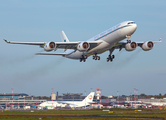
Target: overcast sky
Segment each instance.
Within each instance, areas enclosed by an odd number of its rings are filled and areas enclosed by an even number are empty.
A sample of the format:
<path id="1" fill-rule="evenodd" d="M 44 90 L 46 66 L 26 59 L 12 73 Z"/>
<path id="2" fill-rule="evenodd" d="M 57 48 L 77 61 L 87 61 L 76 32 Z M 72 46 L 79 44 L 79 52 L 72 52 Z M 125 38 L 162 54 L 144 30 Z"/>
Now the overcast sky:
<path id="1" fill-rule="evenodd" d="M 47 0 L 1 0 L 0 3 L 0 78 L 0 93 L 11 93 L 11 89 L 13 88 L 15 93 L 25 93 L 38 96 L 43 95 L 50 96 L 53 87 L 55 93 L 58 91 L 60 95 L 63 93 L 84 93 L 86 90 L 88 95 L 92 87 L 94 92 L 98 88 L 102 88 L 102 95 L 117 95 L 117 91 L 119 91 L 119 95 L 129 95 L 134 93 L 134 88 L 138 89 L 138 94 L 144 93 L 147 94 L 166 94 L 166 37 L 166 1 L 162 0 L 158 1 L 154 0 L 149 1 L 141 0 L 137 1 L 129 0 L 126 1 L 122 0 L 111 1 L 95 0 Z M 101 53 L 101 61 L 95 61 L 90 56 L 84 64 L 84 62 L 80 63 L 79 60 L 73 60 L 57 56 L 36 56 L 35 53 L 40 52 L 44 52 L 44 50 L 38 46 L 19 45 L 7 44 L 3 41 L 3 38 L 12 41 L 35 42 L 47 42 L 51 41 L 60 42 L 60 33 L 63 29 L 70 41 L 85 41 L 92 37 L 117 24 L 127 20 L 131 20 L 135 21 L 137 25 L 137 29 L 130 39 L 133 41 L 157 41 L 162 37 L 162 43 L 156 43 L 153 50 L 145 52 L 139 47 L 134 51 L 128 52 L 123 49 L 120 53 L 117 49 L 114 52 L 115 58 L 113 62 L 105 62 L 109 52 Z M 63 50 L 58 50 L 55 52 L 59 53 L 63 52 Z"/>

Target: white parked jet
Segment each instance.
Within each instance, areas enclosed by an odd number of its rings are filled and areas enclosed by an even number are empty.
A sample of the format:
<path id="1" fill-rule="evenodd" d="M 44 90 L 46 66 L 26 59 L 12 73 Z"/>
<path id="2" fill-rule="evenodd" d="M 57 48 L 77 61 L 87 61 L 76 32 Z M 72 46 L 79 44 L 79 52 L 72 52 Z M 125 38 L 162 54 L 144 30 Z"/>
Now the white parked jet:
<path id="1" fill-rule="evenodd" d="M 49 107 L 53 108 L 58 107 L 64 107 L 68 106 L 72 108 L 78 107 L 82 107 L 87 106 L 95 102 L 93 102 L 94 94 L 96 93 L 92 92 L 83 100 L 81 101 L 48 101 L 41 103 L 38 107 L 38 108 Z"/>
<path id="2" fill-rule="evenodd" d="M 145 51 L 151 50 L 154 46 L 154 43 L 157 42 L 161 42 L 161 38 L 159 41 L 151 42 L 153 41 L 139 42 L 132 42 L 129 39 L 134 32 L 136 31 L 137 27 L 136 23 L 133 21 L 125 21 L 101 33 L 86 41 L 78 42 L 70 42 L 64 32 L 64 31 L 61 32 L 61 36 L 62 42 L 11 42 L 4 39 L 6 43 L 15 44 L 35 45 L 38 45 L 43 48 L 44 48 L 45 51 L 51 51 L 59 49 L 65 49 L 64 53 L 35 53 L 38 55 L 60 55 L 67 58 L 74 59 L 79 59 L 81 63 L 83 61 L 85 62 L 88 57 L 92 55 L 94 60 L 100 60 L 100 56 L 97 55 L 100 54 L 104 52 L 109 50 L 110 52 L 109 57 L 108 55 L 107 62 L 112 61 L 115 57 L 112 53 L 115 49 L 119 49 L 120 50 L 125 47 L 126 51 L 131 51 L 135 50 L 137 46 L 139 46 Z M 126 38 L 128 38 L 127 41 L 121 41 Z"/>

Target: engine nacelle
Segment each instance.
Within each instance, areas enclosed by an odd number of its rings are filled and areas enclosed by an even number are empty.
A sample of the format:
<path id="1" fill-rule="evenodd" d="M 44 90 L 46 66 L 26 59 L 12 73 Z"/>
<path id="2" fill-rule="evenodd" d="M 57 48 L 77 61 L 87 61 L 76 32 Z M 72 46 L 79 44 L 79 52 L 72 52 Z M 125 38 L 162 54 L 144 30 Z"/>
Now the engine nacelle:
<path id="1" fill-rule="evenodd" d="M 137 45 L 137 43 L 135 42 L 131 42 L 133 43 L 127 43 L 125 46 L 126 51 L 132 51 L 136 49 Z"/>
<path id="2" fill-rule="evenodd" d="M 51 51 L 55 49 L 56 47 L 56 46 L 55 42 L 49 42 L 44 45 L 44 50 L 47 51 Z"/>
<path id="3" fill-rule="evenodd" d="M 146 42 L 142 45 L 142 49 L 145 51 L 151 50 L 154 46 L 154 43 L 152 41 L 148 41 Z"/>
<path id="4" fill-rule="evenodd" d="M 82 43 L 78 44 L 77 49 L 78 50 L 81 52 L 87 51 L 90 47 L 90 44 L 87 42 L 80 42 Z"/>

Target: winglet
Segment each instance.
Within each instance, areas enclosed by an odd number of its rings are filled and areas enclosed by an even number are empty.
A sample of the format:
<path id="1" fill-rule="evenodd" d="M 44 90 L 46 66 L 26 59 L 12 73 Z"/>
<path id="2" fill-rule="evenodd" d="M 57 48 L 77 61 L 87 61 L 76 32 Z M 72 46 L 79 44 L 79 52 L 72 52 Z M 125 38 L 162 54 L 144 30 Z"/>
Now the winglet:
<path id="1" fill-rule="evenodd" d="M 7 43 L 11 43 L 5 39 L 2 39 Z"/>
<path id="2" fill-rule="evenodd" d="M 160 37 L 159 41 L 154 41 L 154 43 L 158 43 L 162 42 L 162 39 Z"/>

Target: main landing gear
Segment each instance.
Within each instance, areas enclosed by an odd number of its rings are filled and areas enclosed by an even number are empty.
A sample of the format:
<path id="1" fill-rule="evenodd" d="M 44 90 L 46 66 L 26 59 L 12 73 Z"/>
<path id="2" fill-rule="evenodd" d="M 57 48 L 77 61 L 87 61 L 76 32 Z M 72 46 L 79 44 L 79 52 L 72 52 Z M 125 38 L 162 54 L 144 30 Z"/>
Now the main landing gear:
<path id="1" fill-rule="evenodd" d="M 111 61 L 112 62 L 115 57 L 115 55 L 109 55 L 107 59 L 107 62 Z"/>
<path id="2" fill-rule="evenodd" d="M 110 53 L 107 59 L 106 59 L 108 63 L 109 61 L 112 62 L 115 57 L 115 55 L 111 55 L 112 53 L 115 49 L 114 47 L 108 51 L 110 52 Z"/>
<path id="3" fill-rule="evenodd" d="M 98 55 L 96 53 L 93 57 L 94 60 L 100 60 L 100 56 L 96 56 Z"/>
<path id="4" fill-rule="evenodd" d="M 87 58 L 87 55 L 82 55 L 81 59 L 80 57 L 80 62 L 83 62 L 81 61 L 85 62 Z"/>

